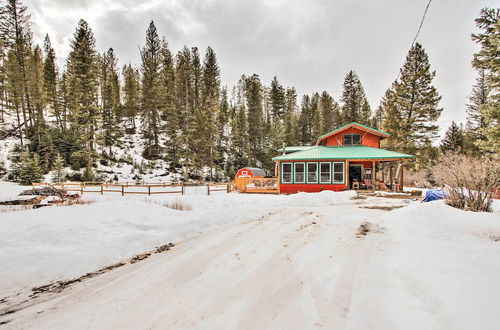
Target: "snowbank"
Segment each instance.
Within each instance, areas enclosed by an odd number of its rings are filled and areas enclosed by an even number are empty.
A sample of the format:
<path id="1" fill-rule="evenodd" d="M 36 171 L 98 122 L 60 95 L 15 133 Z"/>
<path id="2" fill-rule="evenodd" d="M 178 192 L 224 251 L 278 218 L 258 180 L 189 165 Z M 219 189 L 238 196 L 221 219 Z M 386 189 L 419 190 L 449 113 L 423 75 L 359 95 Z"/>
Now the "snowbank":
<path id="1" fill-rule="evenodd" d="M 9 182 L 0 181 L 0 201 L 5 201 L 15 199 L 22 191 L 27 190 L 33 188 L 30 186 L 19 186 L 21 185 L 15 183 Z"/>
<path id="2" fill-rule="evenodd" d="M 468 212 L 447 206 L 442 200 L 423 204 L 415 203 L 405 208 L 391 212 L 382 217 L 378 223 L 383 229 L 383 243 L 373 243 L 381 250 L 370 256 L 370 265 L 365 267 L 365 277 L 370 279 L 370 286 L 378 287 L 377 291 L 381 298 L 383 316 L 376 321 L 376 328 L 415 329 L 491 329 L 499 320 L 498 298 L 500 294 L 500 213 L 482 213 Z M 366 328 L 370 319 L 360 319 L 355 327 Z M 364 288 L 362 295 L 373 289 Z"/>

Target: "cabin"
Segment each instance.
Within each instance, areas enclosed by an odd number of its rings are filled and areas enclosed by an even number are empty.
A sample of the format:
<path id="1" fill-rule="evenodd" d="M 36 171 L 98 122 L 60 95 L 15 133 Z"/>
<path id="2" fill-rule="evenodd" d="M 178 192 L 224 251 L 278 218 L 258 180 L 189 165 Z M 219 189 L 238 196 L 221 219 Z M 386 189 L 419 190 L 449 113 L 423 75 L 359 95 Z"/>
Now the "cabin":
<path id="1" fill-rule="evenodd" d="M 318 137 L 315 146 L 286 147 L 281 150 L 283 154 L 273 158 L 277 165 L 278 193 L 317 192 L 328 190 L 338 191 L 364 188 L 375 189 L 378 183 L 375 181 L 377 169 L 384 163 L 398 163 L 397 175 L 399 183 L 403 181 L 403 162 L 416 156 L 386 150 L 381 148 L 381 140 L 391 137 L 388 133 L 354 122 Z M 402 190 L 402 186 L 400 183 L 395 189 Z M 391 185 L 394 178 L 391 177 Z"/>

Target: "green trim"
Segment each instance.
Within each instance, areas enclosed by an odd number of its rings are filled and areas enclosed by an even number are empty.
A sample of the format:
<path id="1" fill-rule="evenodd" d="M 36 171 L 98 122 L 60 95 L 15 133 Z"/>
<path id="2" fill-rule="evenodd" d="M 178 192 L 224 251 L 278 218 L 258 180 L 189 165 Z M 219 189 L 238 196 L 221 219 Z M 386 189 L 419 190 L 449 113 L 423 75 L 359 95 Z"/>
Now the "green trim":
<path id="1" fill-rule="evenodd" d="M 336 160 L 340 161 L 349 160 L 373 160 L 396 159 L 410 159 L 415 158 L 415 156 L 382 149 L 363 146 L 355 146 L 351 147 L 347 146 L 315 146 L 317 147 L 285 155 L 283 155 L 272 158 L 273 161 L 297 161 L 301 160 L 310 161 L 332 161 Z"/>
<path id="2" fill-rule="evenodd" d="M 390 134 L 377 129 L 372 128 L 361 124 L 356 122 L 352 122 L 348 124 L 347 124 L 328 133 L 322 135 L 318 137 L 318 140 L 322 139 L 322 138 L 335 133 L 344 129 L 352 125 L 357 125 L 366 129 L 368 129 L 379 133 L 385 135 L 390 136 Z"/>

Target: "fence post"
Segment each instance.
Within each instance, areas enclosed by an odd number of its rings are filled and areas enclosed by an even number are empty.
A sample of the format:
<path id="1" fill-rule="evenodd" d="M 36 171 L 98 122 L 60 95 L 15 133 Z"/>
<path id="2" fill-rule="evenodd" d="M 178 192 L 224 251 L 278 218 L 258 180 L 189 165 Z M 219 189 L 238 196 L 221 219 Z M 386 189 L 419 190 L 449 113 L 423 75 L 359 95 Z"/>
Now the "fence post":
<path id="1" fill-rule="evenodd" d="M 84 189 L 84 184 L 83 186 L 81 182 L 80 184 L 80 189 L 81 195 L 83 195 Z"/>
<path id="2" fill-rule="evenodd" d="M 181 194 L 184 195 L 185 192 L 184 187 L 184 183 L 181 184 L 182 190 Z"/>
<path id="3" fill-rule="evenodd" d="M 152 195 L 151 194 L 151 186 L 148 185 L 148 196 Z"/>
<path id="4" fill-rule="evenodd" d="M 230 191 L 230 185 L 228 184 L 227 183 L 226 188 L 227 193 L 231 192 Z"/>
<path id="5" fill-rule="evenodd" d="M 210 184 L 207 184 L 207 194 L 210 195 Z"/>
<path id="6" fill-rule="evenodd" d="M 102 196 L 103 194 L 103 184 L 101 183 L 100 188 L 100 192 Z"/>
<path id="7" fill-rule="evenodd" d="M 124 196 L 124 185 L 121 185 L 121 195 Z"/>

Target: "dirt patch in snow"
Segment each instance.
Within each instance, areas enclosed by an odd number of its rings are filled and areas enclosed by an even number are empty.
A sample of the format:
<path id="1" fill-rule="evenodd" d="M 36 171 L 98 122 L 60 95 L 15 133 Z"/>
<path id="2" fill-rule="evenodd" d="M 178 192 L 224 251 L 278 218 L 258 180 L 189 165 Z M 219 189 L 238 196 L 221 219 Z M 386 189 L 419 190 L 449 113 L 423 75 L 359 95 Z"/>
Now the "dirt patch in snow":
<path id="1" fill-rule="evenodd" d="M 370 233 L 383 233 L 383 228 L 379 227 L 379 226 L 369 222 L 363 222 L 358 228 L 356 235 L 359 238 L 365 236 L 366 236 Z"/>
<path id="2" fill-rule="evenodd" d="M 380 210 L 389 211 L 400 208 L 401 208 L 407 205 L 371 205 L 367 206 L 359 206 L 359 208 L 372 209 L 376 209 Z"/>

